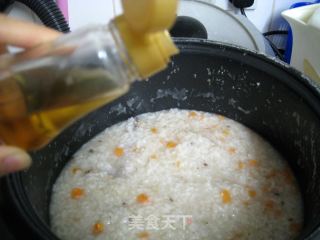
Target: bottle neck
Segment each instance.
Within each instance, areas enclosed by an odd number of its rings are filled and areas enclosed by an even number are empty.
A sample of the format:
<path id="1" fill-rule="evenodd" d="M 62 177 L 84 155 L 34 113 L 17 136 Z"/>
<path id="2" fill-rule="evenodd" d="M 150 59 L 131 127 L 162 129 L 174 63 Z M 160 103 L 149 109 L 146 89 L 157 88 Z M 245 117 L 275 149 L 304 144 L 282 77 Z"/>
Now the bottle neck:
<path id="1" fill-rule="evenodd" d="M 140 80 L 142 79 L 136 67 L 130 57 L 128 53 L 125 45 L 116 26 L 112 20 L 109 24 L 109 30 L 112 35 L 116 45 L 118 58 L 116 59 L 116 63 L 121 69 L 121 73 L 125 79 L 128 83 L 132 83 L 136 80 Z"/>

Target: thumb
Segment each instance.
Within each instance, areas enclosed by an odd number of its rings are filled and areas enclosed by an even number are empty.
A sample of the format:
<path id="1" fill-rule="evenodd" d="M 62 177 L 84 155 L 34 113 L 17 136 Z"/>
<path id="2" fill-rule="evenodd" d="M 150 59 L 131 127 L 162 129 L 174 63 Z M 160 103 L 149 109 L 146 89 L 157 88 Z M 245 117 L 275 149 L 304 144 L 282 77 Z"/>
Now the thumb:
<path id="1" fill-rule="evenodd" d="M 25 169 L 29 167 L 31 163 L 31 159 L 29 155 L 27 153 L 20 149 L 15 147 L 1 146 L 0 147 L 0 176 L 18 171 Z"/>

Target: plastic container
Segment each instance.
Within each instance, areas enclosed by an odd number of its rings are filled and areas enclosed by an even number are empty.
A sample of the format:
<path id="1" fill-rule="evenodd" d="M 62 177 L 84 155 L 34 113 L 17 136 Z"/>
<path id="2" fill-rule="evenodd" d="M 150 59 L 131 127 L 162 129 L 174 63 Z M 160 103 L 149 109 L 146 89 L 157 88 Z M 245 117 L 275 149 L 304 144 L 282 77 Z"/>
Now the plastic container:
<path id="1" fill-rule="evenodd" d="M 319 46 L 320 38 L 320 4 L 313 4 L 307 6 L 296 8 L 282 12 L 282 16 L 289 22 L 293 33 L 293 45 L 291 61 L 291 65 L 303 72 L 314 80 L 320 83 L 320 50 Z"/>
<path id="2" fill-rule="evenodd" d="M 292 30 L 289 26 L 288 33 L 287 42 L 286 46 L 284 59 L 285 61 L 286 62 L 290 64 L 291 62 L 292 51 L 293 43 L 293 39 Z M 320 3 L 320 0 L 318 0 L 314 2 L 299 2 L 294 4 L 289 8 L 292 9 L 300 7 L 307 6 L 313 4 Z"/>

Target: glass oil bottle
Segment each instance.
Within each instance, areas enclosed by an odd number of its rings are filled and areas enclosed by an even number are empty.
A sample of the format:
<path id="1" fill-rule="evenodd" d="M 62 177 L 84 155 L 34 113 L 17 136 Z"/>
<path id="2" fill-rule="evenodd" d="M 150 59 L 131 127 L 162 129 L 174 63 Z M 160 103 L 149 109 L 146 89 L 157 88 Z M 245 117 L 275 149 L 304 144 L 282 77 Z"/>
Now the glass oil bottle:
<path id="1" fill-rule="evenodd" d="M 118 17 L 107 26 L 95 26 L 65 35 L 52 42 L 41 45 L 31 50 L 14 55 L 5 55 L 0 57 L 0 137 L 6 144 L 18 146 L 28 150 L 32 150 L 40 148 L 49 142 L 71 123 L 97 108 L 115 99 L 127 92 L 131 83 L 135 80 L 143 79 L 166 67 L 170 57 L 178 52 L 166 30 L 173 22 L 174 18 L 156 30 L 135 31 L 130 25 L 130 17 L 126 18 L 126 10 L 123 15 Z M 173 6 L 172 12 L 176 12 L 176 5 Z"/>

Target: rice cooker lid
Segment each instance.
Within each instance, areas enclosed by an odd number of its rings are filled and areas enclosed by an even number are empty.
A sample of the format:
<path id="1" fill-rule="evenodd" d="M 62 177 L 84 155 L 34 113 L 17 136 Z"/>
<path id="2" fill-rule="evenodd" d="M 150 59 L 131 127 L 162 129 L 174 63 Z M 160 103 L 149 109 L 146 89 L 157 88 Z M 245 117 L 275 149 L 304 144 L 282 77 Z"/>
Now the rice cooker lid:
<path id="1" fill-rule="evenodd" d="M 178 11 L 178 16 L 186 16 L 194 18 L 202 23 L 206 29 L 208 35 L 208 39 L 211 40 L 232 44 L 244 47 L 251 50 L 262 52 L 266 52 L 268 51 L 266 46 L 264 37 L 258 29 L 246 18 L 241 15 L 236 15 L 228 12 L 224 10 L 217 6 L 213 5 L 211 0 L 181 0 Z"/>

